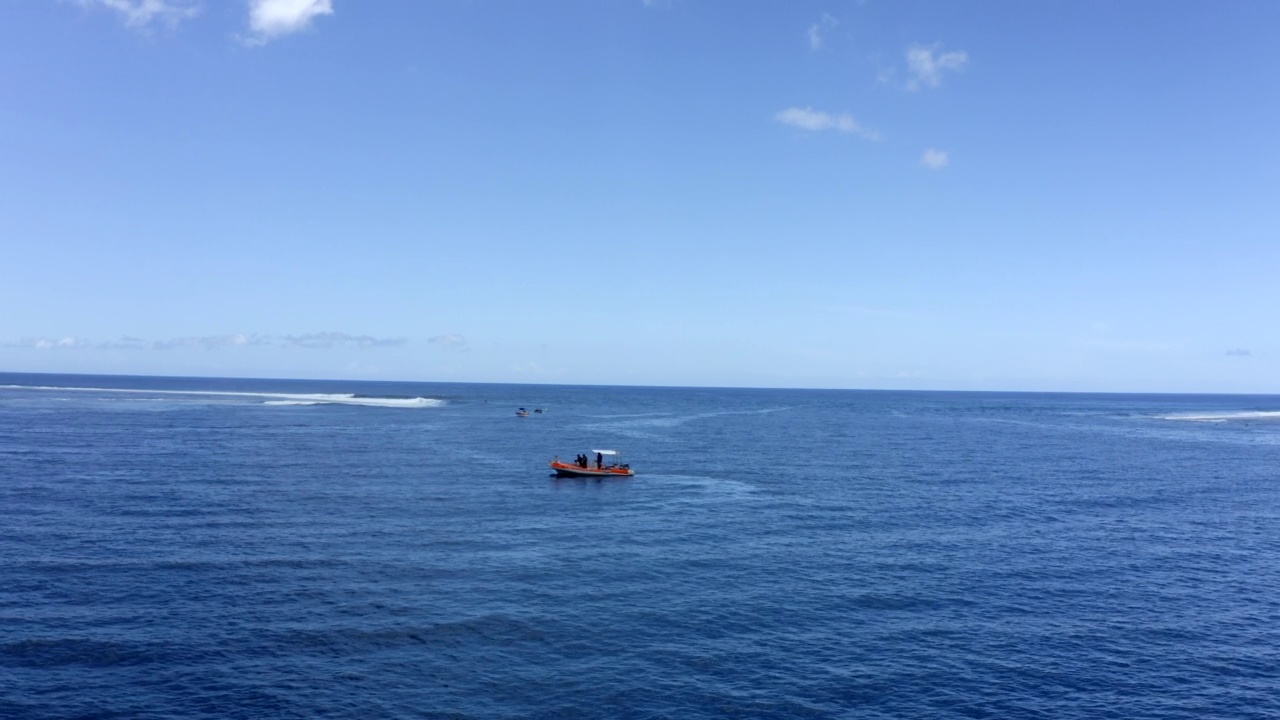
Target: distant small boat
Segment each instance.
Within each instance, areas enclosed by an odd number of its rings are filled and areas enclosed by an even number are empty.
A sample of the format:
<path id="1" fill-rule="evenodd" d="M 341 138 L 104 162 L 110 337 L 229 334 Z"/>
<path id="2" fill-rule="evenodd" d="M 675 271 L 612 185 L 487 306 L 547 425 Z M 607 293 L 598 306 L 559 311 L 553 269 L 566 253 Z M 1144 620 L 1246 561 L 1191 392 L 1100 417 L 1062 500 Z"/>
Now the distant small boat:
<path id="1" fill-rule="evenodd" d="M 515 413 L 517 417 L 529 417 L 529 412 L 524 408 L 522 407 L 517 409 L 516 413 Z"/>
<path id="2" fill-rule="evenodd" d="M 618 463 L 619 453 L 614 450 L 590 450 L 596 457 L 594 463 L 589 455 L 583 456 L 586 462 L 570 463 L 562 461 L 557 457 L 550 462 L 550 466 L 555 472 L 557 477 L 629 477 L 635 474 L 628 464 Z"/>

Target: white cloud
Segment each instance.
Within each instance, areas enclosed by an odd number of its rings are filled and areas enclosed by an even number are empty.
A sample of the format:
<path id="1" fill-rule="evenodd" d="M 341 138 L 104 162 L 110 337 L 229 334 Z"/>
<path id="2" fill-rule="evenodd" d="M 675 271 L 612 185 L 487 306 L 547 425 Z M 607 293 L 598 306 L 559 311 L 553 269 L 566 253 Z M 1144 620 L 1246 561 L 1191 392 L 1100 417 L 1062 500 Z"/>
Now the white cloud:
<path id="1" fill-rule="evenodd" d="M 148 341 L 138 337 L 124 336 L 118 340 L 92 344 L 86 339 L 74 337 L 53 338 L 41 337 L 25 337 L 16 342 L 0 343 L 0 347 L 21 347 L 41 349 L 93 347 L 102 350 L 154 350 L 239 348 L 264 346 L 316 348 L 351 347 L 365 348 L 394 347 L 406 344 L 407 340 L 403 338 L 378 338 L 368 335 L 355 335 L 339 332 L 322 332 L 297 335 L 270 336 L 253 333 L 238 333 L 218 335 L 180 337 L 167 340 Z M 444 336 L 444 338 L 456 338 L 456 345 L 466 343 L 460 335 Z"/>
<path id="2" fill-rule="evenodd" d="M 463 335 L 450 333 L 442 335 L 434 336 L 428 339 L 429 343 L 441 345 L 447 347 L 456 348 L 464 346 L 467 343 Z"/>
<path id="3" fill-rule="evenodd" d="M 143 339 L 126 335 L 115 341 L 104 342 L 97 345 L 97 349 L 112 349 L 135 350 L 145 349 L 149 345 Z"/>
<path id="4" fill-rule="evenodd" d="M 945 72 L 961 70 L 968 62 L 968 54 L 963 51 L 957 51 L 938 53 L 940 45 L 926 46 L 915 44 L 908 48 L 906 57 L 910 78 L 907 83 L 907 89 L 914 91 L 922 87 L 938 87 Z"/>
<path id="5" fill-rule="evenodd" d="M 237 333 L 222 335 L 184 337 L 163 341 L 155 341 L 150 344 L 150 349 L 161 350 L 167 350 L 183 348 L 199 348 L 207 350 L 212 350 L 224 347 L 241 347 L 267 345 L 271 344 L 269 337 L 252 334 Z"/>
<path id="6" fill-rule="evenodd" d="M 784 124 L 804 130 L 813 132 L 827 130 L 835 130 L 840 132 L 857 134 L 871 140 L 880 140 L 880 135 L 875 131 L 864 127 L 851 115 L 847 114 L 835 115 L 807 108 L 791 107 L 776 114 L 775 119 Z"/>
<path id="7" fill-rule="evenodd" d="M 124 19 L 125 24 L 131 28 L 144 29 L 150 27 L 154 21 L 171 26 L 199 14 L 199 7 L 191 0 L 79 0 L 79 4 L 86 7 L 95 6 L 104 7 L 118 12 Z"/>
<path id="8" fill-rule="evenodd" d="M 332 0 L 250 0 L 250 12 L 249 23 L 252 34 L 252 41 L 260 44 L 279 36 L 303 30 L 318 16 L 333 14 Z"/>
<path id="9" fill-rule="evenodd" d="M 939 170 L 949 165 L 949 152 L 933 148 L 929 148 L 924 151 L 920 160 L 921 164 L 933 170 Z"/>
<path id="10" fill-rule="evenodd" d="M 325 349 L 335 347 L 358 347 L 362 348 L 381 347 L 390 347 L 404 345 L 407 341 L 403 338 L 377 338 L 367 335 L 352 335 L 340 332 L 322 332 L 299 335 L 287 335 L 279 338 L 285 345 L 317 349 Z"/>
<path id="11" fill-rule="evenodd" d="M 87 347 L 88 343 L 86 340 L 72 336 L 65 336 L 60 338 L 34 337 L 24 337 L 16 342 L 3 344 L 7 347 L 13 347 L 43 349 L 67 349 Z"/>
<path id="12" fill-rule="evenodd" d="M 824 13 L 821 19 L 810 26 L 808 33 L 808 40 L 811 50 L 819 50 L 825 47 L 825 39 L 824 34 L 838 25 L 838 21 L 830 15 Z"/>

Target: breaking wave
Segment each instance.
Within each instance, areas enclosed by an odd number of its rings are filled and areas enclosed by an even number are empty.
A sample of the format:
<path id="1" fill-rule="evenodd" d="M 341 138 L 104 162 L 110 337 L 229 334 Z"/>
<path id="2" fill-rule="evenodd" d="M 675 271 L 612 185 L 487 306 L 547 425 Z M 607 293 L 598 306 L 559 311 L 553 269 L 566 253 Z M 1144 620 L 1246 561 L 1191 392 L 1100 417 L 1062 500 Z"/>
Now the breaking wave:
<path id="1" fill-rule="evenodd" d="M 105 388 L 2 385 L 2 389 L 134 394 L 147 395 L 159 395 L 263 398 L 263 405 L 284 406 L 308 406 L 336 404 L 391 408 L 431 408 L 445 405 L 446 401 L 433 398 L 393 396 L 370 396 L 351 393 L 280 393 L 258 392 L 215 391 L 157 390 L 122 388 Z"/>
<path id="2" fill-rule="evenodd" d="M 351 394 L 301 394 L 264 401 L 264 405 L 290 406 L 288 405 L 304 406 L 330 404 L 359 405 L 377 407 L 402 408 L 414 408 L 437 407 L 444 405 L 445 401 L 433 398 L 413 397 L 374 397 Z"/>
<path id="3" fill-rule="evenodd" d="M 1280 411 L 1238 411 L 1234 412 L 1162 415 L 1159 419 L 1179 421 L 1222 423 L 1226 422 L 1255 420 L 1280 421 Z"/>

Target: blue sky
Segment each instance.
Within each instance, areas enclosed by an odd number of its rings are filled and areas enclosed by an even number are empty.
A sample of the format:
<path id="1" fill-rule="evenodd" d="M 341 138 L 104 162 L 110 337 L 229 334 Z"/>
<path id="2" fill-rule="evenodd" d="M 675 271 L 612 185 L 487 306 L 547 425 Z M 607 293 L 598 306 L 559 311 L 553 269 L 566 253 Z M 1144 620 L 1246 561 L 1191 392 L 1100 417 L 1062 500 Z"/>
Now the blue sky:
<path id="1" fill-rule="evenodd" d="M 1273 2 L 746 2 L 607 0 L 569 2 L 278 0 L 34 0 L 0 6 L 0 371 L 468 381 L 792 387 L 1212 392 L 1280 392 L 1280 343 L 1274 330 L 1280 250 L 1280 90 L 1274 49 L 1280 6 Z"/>

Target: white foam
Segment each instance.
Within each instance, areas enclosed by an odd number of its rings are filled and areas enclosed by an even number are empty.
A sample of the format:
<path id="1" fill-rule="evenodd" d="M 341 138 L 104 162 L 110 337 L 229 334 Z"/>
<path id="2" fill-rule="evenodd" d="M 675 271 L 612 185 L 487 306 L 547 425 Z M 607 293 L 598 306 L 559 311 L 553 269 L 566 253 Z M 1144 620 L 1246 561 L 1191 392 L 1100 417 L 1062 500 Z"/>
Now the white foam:
<path id="1" fill-rule="evenodd" d="M 1280 420 L 1280 411 L 1238 411 L 1234 412 L 1194 414 L 1180 414 L 1160 416 L 1160 419 L 1180 421 L 1203 422 L 1219 423 L 1235 421 L 1254 420 Z"/>
<path id="2" fill-rule="evenodd" d="M 102 388 L 2 385 L 0 389 L 118 393 L 159 395 L 266 398 L 262 404 L 285 406 L 304 406 L 328 404 L 337 404 L 392 408 L 426 408 L 444 406 L 446 402 L 438 399 L 421 397 L 403 398 L 359 396 L 351 393 L 336 394 L 314 393 L 271 393 L 220 391 L 156 390 L 121 388 Z"/>
<path id="3" fill-rule="evenodd" d="M 268 400 L 263 403 L 264 405 L 283 406 L 312 406 L 323 403 L 316 401 L 288 400 Z"/>
<path id="4" fill-rule="evenodd" d="M 266 405 L 308 405 L 331 404 L 357 405 L 375 407 L 400 408 L 413 408 L 436 407 L 444 405 L 444 401 L 438 399 L 418 397 L 410 398 L 366 397 L 352 394 L 329 395 L 323 394 L 305 394 L 288 396 L 278 395 L 282 399 L 264 401 Z"/>

